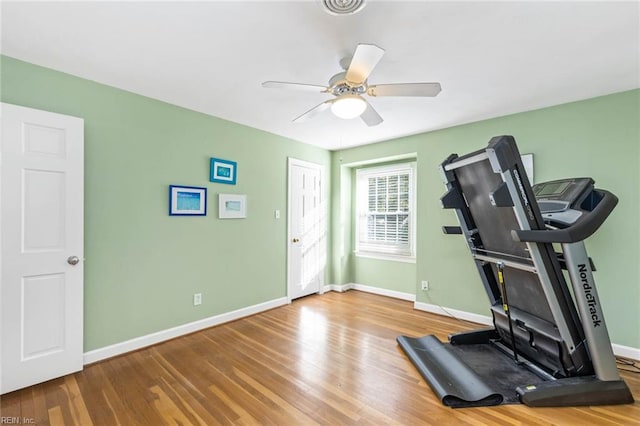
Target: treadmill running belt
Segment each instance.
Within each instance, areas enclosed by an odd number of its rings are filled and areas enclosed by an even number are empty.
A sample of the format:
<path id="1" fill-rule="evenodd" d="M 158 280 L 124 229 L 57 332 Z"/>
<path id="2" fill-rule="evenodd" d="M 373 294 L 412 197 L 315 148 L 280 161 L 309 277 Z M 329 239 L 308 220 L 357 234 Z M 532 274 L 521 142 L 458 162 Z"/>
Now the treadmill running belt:
<path id="1" fill-rule="evenodd" d="M 524 367 L 516 365 L 512 359 L 490 344 L 456 345 L 441 342 L 434 336 L 429 335 L 419 338 L 400 336 L 396 339 L 402 348 L 443 404 L 454 408 L 487 406 L 503 404 L 512 404 L 520 402 L 516 391 L 516 387 L 539 383 L 544 381 Z"/>

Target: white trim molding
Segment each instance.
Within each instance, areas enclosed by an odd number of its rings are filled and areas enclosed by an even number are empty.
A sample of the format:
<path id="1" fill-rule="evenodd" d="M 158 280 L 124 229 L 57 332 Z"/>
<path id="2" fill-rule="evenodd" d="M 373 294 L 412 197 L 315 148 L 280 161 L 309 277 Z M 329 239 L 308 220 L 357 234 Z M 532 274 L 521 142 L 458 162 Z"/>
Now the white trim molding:
<path id="1" fill-rule="evenodd" d="M 324 292 L 332 291 L 339 292 L 345 292 L 352 289 L 354 285 L 350 284 L 345 284 L 341 285 L 335 284 L 328 284 L 324 286 Z"/>
<path id="2" fill-rule="evenodd" d="M 289 304 L 287 297 L 280 298 L 192 322 L 111 345 L 93 350 L 84 353 L 84 365 L 90 364 L 156 344 L 178 337 L 255 314 Z M 484 325 L 492 325 L 491 317 L 426 303 L 415 301 L 415 295 L 376 287 L 353 283 L 349 283 L 341 285 L 331 284 L 324 286 L 324 291 L 346 292 L 351 289 L 414 302 L 414 309 L 464 320 Z M 613 350 L 615 355 L 640 361 L 640 349 L 612 343 Z"/>
<path id="3" fill-rule="evenodd" d="M 476 323 L 484 325 L 492 325 L 493 321 L 491 317 L 459 310 L 453 308 L 443 307 L 438 305 L 421 302 L 414 302 L 414 309 L 436 314 Z"/>
<path id="4" fill-rule="evenodd" d="M 405 300 L 415 302 L 416 296 L 414 294 L 392 290 L 355 283 L 348 283 L 343 285 L 339 285 L 331 284 L 324 287 L 324 291 L 331 291 L 344 292 L 352 289 L 374 294 Z"/>
<path id="5" fill-rule="evenodd" d="M 285 297 L 280 298 L 224 313 L 192 322 L 135 338 L 108 346 L 89 351 L 84 353 L 84 365 L 93 363 L 156 344 L 178 337 L 225 323 L 262 312 L 288 304 L 288 299 Z"/>
<path id="6" fill-rule="evenodd" d="M 640 360 L 640 348 L 635 348 L 621 345 L 613 343 L 612 346 L 614 355 L 635 360 Z"/>
<path id="7" fill-rule="evenodd" d="M 381 260 L 416 264 L 416 256 L 407 256 L 373 252 L 361 251 L 353 251 L 354 255 L 359 258 L 363 258 Z"/>

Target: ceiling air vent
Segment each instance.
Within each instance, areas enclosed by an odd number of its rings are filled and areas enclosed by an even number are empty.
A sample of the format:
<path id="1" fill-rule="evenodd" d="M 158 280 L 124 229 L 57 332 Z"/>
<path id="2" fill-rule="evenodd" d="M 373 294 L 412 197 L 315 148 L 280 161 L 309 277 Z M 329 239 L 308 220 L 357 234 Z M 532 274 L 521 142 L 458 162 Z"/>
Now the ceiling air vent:
<path id="1" fill-rule="evenodd" d="M 328 13 L 334 15 L 345 15 L 354 14 L 358 12 L 363 9 L 365 5 L 363 0 L 320 0 L 320 2 Z"/>

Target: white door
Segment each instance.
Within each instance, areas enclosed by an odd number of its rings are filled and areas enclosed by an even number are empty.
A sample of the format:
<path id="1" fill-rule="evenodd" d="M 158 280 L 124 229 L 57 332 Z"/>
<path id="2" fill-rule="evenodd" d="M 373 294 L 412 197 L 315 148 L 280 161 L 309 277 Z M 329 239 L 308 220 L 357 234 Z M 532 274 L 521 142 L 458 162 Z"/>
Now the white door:
<path id="1" fill-rule="evenodd" d="M 83 189 L 84 135 L 82 119 L 2 103 L 0 118 L 1 133 L 0 158 L 0 235 L 1 239 L 0 262 L 0 393 L 5 393 L 77 371 L 83 367 Z"/>
<path id="2" fill-rule="evenodd" d="M 322 196 L 322 174 L 320 165 L 289 158 L 289 190 L 288 197 L 289 203 L 288 226 L 288 296 L 289 300 L 315 293 L 322 292 L 324 279 L 324 272 L 326 261 L 326 209 Z"/>

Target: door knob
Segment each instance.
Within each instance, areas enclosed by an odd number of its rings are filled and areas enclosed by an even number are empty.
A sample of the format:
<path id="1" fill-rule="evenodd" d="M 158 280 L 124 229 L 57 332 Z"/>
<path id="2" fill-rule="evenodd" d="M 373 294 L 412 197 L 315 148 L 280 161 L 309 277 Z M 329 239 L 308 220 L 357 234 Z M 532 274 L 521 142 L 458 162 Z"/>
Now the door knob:
<path id="1" fill-rule="evenodd" d="M 69 256 L 67 260 L 68 264 L 73 265 L 75 265 L 79 263 L 80 259 L 76 256 Z"/>
<path id="2" fill-rule="evenodd" d="M 295 238 L 293 238 L 292 242 L 295 243 L 299 242 L 299 239 Z"/>

